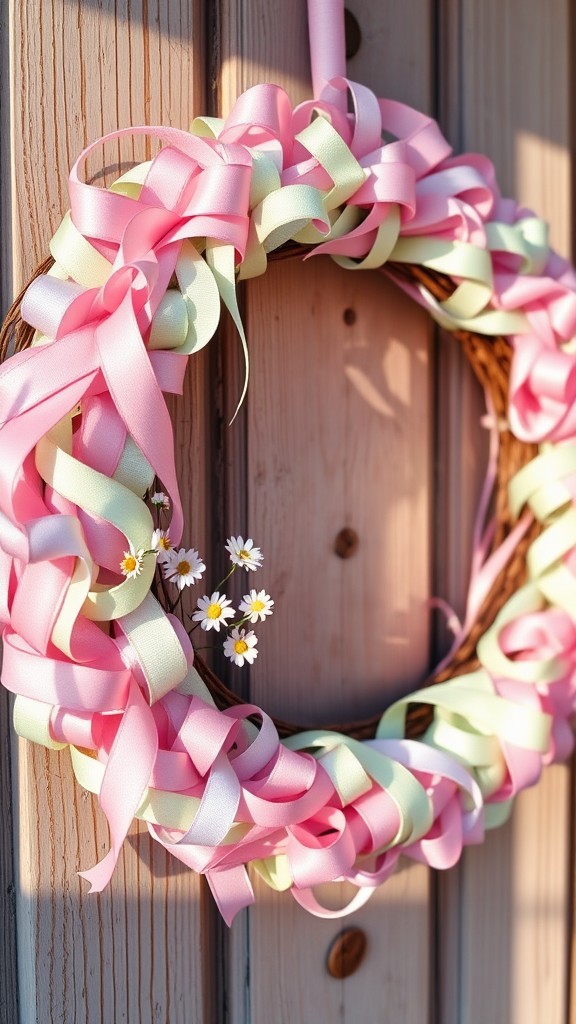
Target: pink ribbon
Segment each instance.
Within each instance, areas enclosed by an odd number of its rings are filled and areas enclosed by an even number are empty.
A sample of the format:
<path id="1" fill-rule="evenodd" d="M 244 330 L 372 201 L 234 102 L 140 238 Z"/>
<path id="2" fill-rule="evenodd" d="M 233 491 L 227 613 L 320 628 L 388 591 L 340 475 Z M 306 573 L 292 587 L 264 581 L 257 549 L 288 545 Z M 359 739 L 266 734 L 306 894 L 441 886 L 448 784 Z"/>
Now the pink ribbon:
<path id="1" fill-rule="evenodd" d="M 0 612 L 5 650 L 2 681 L 9 690 L 49 706 L 52 739 L 90 749 L 105 768 L 100 800 L 110 824 L 111 848 L 102 861 L 85 874 L 95 891 L 107 884 L 130 824 L 148 787 L 197 799 L 187 829 L 175 830 L 150 824 L 150 833 L 182 862 L 205 874 L 226 921 L 254 899 L 245 864 L 280 854 L 286 857 L 295 899 L 314 913 L 330 916 L 313 894 L 317 884 L 338 878 L 352 881 L 360 891 L 348 910 L 356 908 L 391 873 L 401 852 L 440 869 L 455 863 L 464 846 L 482 839 L 483 803 L 478 785 L 456 760 L 421 743 L 399 739 L 370 741 L 374 750 L 396 760 L 415 776 L 428 795 L 434 821 L 426 835 L 392 847 L 401 825 L 399 808 L 386 790 L 371 779 L 369 789 L 344 806 L 320 759 L 282 746 L 272 720 L 253 704 L 219 711 L 196 698 L 170 691 L 150 708 L 139 658 L 119 629 L 106 632 L 79 614 L 72 631 L 68 658 L 50 640 L 76 562 L 86 548 L 103 579 L 117 571 L 124 538 L 114 527 L 42 484 L 33 458 L 36 444 L 79 403 L 83 413 L 73 437 L 73 457 L 108 477 L 114 473 L 130 436 L 173 498 L 172 541 L 178 544 L 183 529 L 171 425 L 163 393 L 181 391 L 185 357 L 146 349 L 152 322 L 175 268 L 183 239 L 204 238 L 234 247 L 240 263 L 247 247 L 253 150 L 273 159 L 283 186 L 303 183 L 324 191 L 332 188 L 332 178 L 299 136 L 318 111 L 326 115 L 365 172 L 364 180 L 347 202 L 362 214 L 354 230 L 313 250 L 363 260 L 393 204 L 400 210 L 400 236 L 437 238 L 486 247 L 490 221 L 519 226 L 528 213 L 500 196 L 490 160 L 472 154 L 454 158 L 435 121 L 402 104 L 382 99 L 345 77 L 342 1 L 309 0 L 314 99 L 293 110 L 286 94 L 274 85 L 257 86 L 239 98 L 215 141 L 166 127 L 123 129 L 106 137 L 147 134 L 164 146 L 153 159 L 138 200 L 89 185 L 83 179 L 85 161 L 105 139 L 86 148 L 69 175 L 73 225 L 112 266 L 102 287 L 87 288 L 49 276 L 40 277 L 28 288 L 22 307 L 25 320 L 54 340 L 13 357 L 0 371 Z M 494 281 L 492 309 L 524 311 L 531 333 L 514 336 L 509 418 L 513 431 L 525 441 L 572 439 L 576 433 L 576 357 L 563 347 L 576 331 L 576 273 L 553 252 L 541 273 L 519 274 L 515 255 L 491 252 Z M 544 658 L 551 650 L 563 655 L 566 671 L 552 684 L 531 688 L 496 679 L 496 692 L 549 713 L 554 721 L 552 745 L 544 757 L 502 742 L 507 775 L 491 801 L 505 800 L 537 779 L 545 760 L 564 755 L 572 742 L 568 722 L 574 708 L 575 623 L 565 612 L 550 611 L 509 624 L 500 636 L 503 651 L 514 658 Z M 498 454 L 494 442 L 476 530 L 474 573 L 464 628 L 469 626 L 527 522 L 521 522 L 503 547 L 491 554 L 491 526 L 484 527 Z M 172 622 L 189 664 L 193 654 L 180 623 Z M 259 720 L 257 731 L 246 729 L 247 718 Z"/>
<path id="2" fill-rule="evenodd" d="M 320 98 L 333 79 L 345 76 L 345 70 L 344 0 L 308 0 L 308 25 L 313 93 L 315 98 Z M 344 113 L 346 109 L 345 98 L 337 95 L 336 104 Z"/>

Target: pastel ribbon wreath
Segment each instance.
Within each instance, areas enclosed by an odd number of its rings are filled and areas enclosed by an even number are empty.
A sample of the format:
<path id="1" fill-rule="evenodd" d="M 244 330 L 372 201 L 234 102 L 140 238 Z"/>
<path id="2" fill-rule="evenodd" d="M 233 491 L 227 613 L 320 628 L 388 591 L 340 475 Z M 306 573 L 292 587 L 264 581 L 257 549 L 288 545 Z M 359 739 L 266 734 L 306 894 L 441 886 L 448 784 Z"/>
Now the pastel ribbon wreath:
<path id="1" fill-rule="evenodd" d="M 284 91 L 266 84 L 242 94 L 227 119 L 198 118 L 190 133 L 162 127 L 127 129 L 106 137 L 145 133 L 161 144 L 156 156 L 101 190 L 82 180 L 89 147 L 71 168 L 70 209 L 50 244 L 53 266 L 29 285 L 21 302 L 22 318 L 36 330 L 33 346 L 13 355 L 0 370 L 0 610 L 4 648 L 2 683 L 15 694 L 14 719 L 18 734 L 53 748 L 69 747 L 76 780 L 97 795 L 110 824 L 111 850 L 84 875 L 99 892 L 109 881 L 132 818 L 144 819 L 153 837 L 190 868 L 206 876 L 226 922 L 254 899 L 247 864 L 275 889 L 286 889 L 312 913 L 329 917 L 357 909 L 393 870 L 401 854 L 443 869 L 455 863 L 464 845 L 481 841 L 484 829 L 504 822 L 516 792 L 536 782 L 544 765 L 572 750 L 576 637 L 576 353 L 576 272 L 548 246 L 546 226 L 533 213 L 500 196 L 490 160 L 474 154 L 454 157 L 434 120 L 344 79 L 341 38 L 333 38 L 327 55 L 312 46 L 316 98 L 293 109 Z M 406 266 L 398 281 L 444 328 L 506 341 L 511 356 L 507 426 L 531 456 L 510 483 L 509 510 L 514 518 L 527 509 L 502 544 L 493 545 L 493 524 L 478 539 L 465 636 L 487 592 L 534 518 L 541 526 L 526 555 L 527 581 L 512 593 L 477 643 L 478 668 L 411 694 L 383 712 L 371 739 L 332 730 L 308 730 L 281 739 L 272 718 L 254 704 L 218 707 L 194 664 L 192 645 L 181 623 L 151 595 L 152 559 L 135 578 L 120 579 L 117 568 L 127 543 L 146 548 L 154 525 L 144 497 L 156 476 L 172 498 L 171 536 L 177 545 L 183 530 L 171 424 L 163 393 L 181 393 L 186 363 L 215 333 L 222 301 L 233 317 L 248 358 L 236 297 L 236 282 L 266 272 L 268 254 L 288 244 L 331 257 L 351 270 Z M 314 894 L 318 883 L 346 878 L 357 892 L 343 912 L 324 909 Z M 425 730 L 417 740 L 405 737 L 407 716 L 414 705 L 430 709 Z M 449 284 L 443 298 L 423 283 L 416 270 Z M 312 39 L 319 6 L 310 3 Z"/>

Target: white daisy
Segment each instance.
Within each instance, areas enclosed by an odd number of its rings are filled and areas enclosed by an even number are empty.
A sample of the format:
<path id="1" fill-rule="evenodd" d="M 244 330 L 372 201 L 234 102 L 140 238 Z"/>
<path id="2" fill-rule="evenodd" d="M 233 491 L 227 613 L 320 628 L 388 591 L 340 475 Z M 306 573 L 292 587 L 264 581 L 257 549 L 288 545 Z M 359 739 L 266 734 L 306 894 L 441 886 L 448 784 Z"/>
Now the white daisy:
<path id="1" fill-rule="evenodd" d="M 178 586 L 181 591 L 201 578 L 206 566 L 195 549 L 187 549 L 181 548 L 177 552 L 171 548 L 165 554 L 163 569 L 165 578 Z"/>
<path id="2" fill-rule="evenodd" d="M 151 549 L 157 551 L 158 555 L 157 559 L 159 563 L 165 563 L 169 558 L 169 554 L 173 549 L 168 530 L 155 529 L 153 532 L 151 542 Z"/>
<path id="3" fill-rule="evenodd" d="M 235 617 L 235 610 L 231 605 L 231 601 L 217 591 L 210 596 L 206 595 L 197 601 L 197 610 L 192 614 L 192 619 L 200 622 L 202 629 L 207 630 L 213 628 L 219 631 L 221 624 L 227 625 L 226 619 Z"/>
<path id="4" fill-rule="evenodd" d="M 257 638 L 253 630 L 247 632 L 243 629 L 234 628 L 230 635 L 224 643 L 223 647 L 225 655 L 238 666 L 242 667 L 245 661 L 252 665 L 258 654 L 256 647 L 257 643 Z"/>
<path id="5" fill-rule="evenodd" d="M 245 540 L 240 536 L 236 538 L 232 537 L 226 542 L 226 549 L 230 555 L 230 560 L 237 565 L 242 566 L 247 570 L 256 570 L 262 565 L 263 557 L 260 548 L 254 546 L 252 539 Z"/>
<path id="6" fill-rule="evenodd" d="M 120 564 L 120 568 L 123 575 L 129 579 L 136 578 L 142 570 L 144 554 L 144 548 L 140 548 L 137 552 L 131 542 L 129 550 L 124 552 L 124 556 Z"/>
<path id="7" fill-rule="evenodd" d="M 245 595 L 239 605 L 239 610 L 245 613 L 251 623 L 255 623 L 259 620 L 264 621 L 267 616 L 271 615 L 274 602 L 264 590 L 258 592 L 253 588 L 249 593 Z"/>
<path id="8" fill-rule="evenodd" d="M 161 492 L 154 492 L 150 499 L 152 504 L 156 507 L 160 509 L 169 510 L 170 506 L 170 501 L 168 496 L 164 492 L 160 491 Z"/>

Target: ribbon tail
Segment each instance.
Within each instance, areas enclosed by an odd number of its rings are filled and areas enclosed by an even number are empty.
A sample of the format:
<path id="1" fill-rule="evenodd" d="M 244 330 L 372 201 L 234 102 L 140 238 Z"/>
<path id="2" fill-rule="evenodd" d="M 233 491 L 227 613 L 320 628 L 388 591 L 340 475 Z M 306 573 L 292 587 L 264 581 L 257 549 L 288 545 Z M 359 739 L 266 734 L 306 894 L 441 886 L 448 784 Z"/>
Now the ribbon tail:
<path id="1" fill-rule="evenodd" d="M 98 893 L 103 891 L 108 884 L 114 872 L 122 843 L 126 835 L 121 838 L 119 845 L 115 843 L 105 856 L 93 868 L 83 871 L 79 871 L 78 875 L 87 880 L 90 884 L 89 893 Z"/>
<path id="2" fill-rule="evenodd" d="M 100 792 L 100 803 L 109 823 L 111 838 L 111 849 L 93 868 L 78 873 L 91 884 L 90 892 L 100 892 L 105 888 L 112 876 L 125 838 L 147 788 L 158 750 L 158 737 L 152 713 L 133 677 L 130 687 L 129 701 L 110 752 Z"/>
<path id="3" fill-rule="evenodd" d="M 234 918 L 239 911 L 255 903 L 255 898 L 252 886 L 246 870 L 242 864 L 232 868 L 210 870 L 206 872 L 206 877 L 216 903 L 221 914 L 227 925 L 231 925 Z"/>

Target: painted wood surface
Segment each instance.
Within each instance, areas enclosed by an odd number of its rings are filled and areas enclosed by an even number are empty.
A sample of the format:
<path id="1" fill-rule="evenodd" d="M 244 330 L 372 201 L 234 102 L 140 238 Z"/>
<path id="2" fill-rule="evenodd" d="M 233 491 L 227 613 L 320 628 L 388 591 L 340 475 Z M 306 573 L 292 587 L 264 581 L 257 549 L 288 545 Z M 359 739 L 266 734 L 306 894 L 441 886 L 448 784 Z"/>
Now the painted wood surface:
<path id="1" fill-rule="evenodd" d="M 0 1024 L 10 1024 L 17 1019 L 18 1008 L 17 1003 L 16 917 L 16 888 L 14 876 L 13 842 L 14 820 L 12 792 L 10 701 L 7 691 L 0 692 L 0 815 L 3 825 L 0 836 Z M 11 236 L 10 225 L 10 95 L 10 79 L 8 75 L 0 72 L 0 239 L 4 252 L 9 250 Z M 12 289 L 10 259 L 0 259 L 0 307 L 1 313 L 10 305 Z M 9 65 L 9 44 L 8 9 L 4 4 L 0 9 L 0 68 L 7 69 Z"/>
<path id="2" fill-rule="evenodd" d="M 429 325 L 411 303 L 377 275 L 353 275 L 319 259 L 315 264 L 273 267 L 262 281 L 249 287 L 248 310 L 254 372 L 248 413 L 249 527 L 262 543 L 269 559 L 270 591 L 277 597 L 278 613 L 262 637 L 262 651 L 250 681 L 254 700 L 295 721 L 353 720 L 376 710 L 425 675 L 428 656 L 430 507 L 428 369 Z M 337 986 L 322 967 L 327 948 L 342 926 L 340 922 L 315 922 L 315 957 L 307 952 L 311 924 L 299 908 L 286 908 L 293 922 L 282 939 L 284 954 L 274 970 L 264 952 L 277 943 L 283 915 L 260 887 L 263 903 L 250 913 L 250 931 L 253 1021 L 265 1021 L 272 1005 L 273 1019 L 315 1021 L 323 1004 L 330 1019 L 341 1005 L 342 1020 L 357 1020 L 359 995 L 384 1007 L 382 1019 L 392 1022 L 405 1013 L 414 1022 L 427 1019 L 428 875 L 424 868 L 412 866 L 375 896 L 367 909 L 354 915 L 354 924 L 367 931 L 371 953 L 358 975 Z M 344 561 L 334 553 L 334 541 L 341 527 L 353 527 L 359 536 L 358 552 Z M 396 997 L 386 1000 L 389 973 L 382 971 L 380 951 L 396 948 L 387 965 L 395 979 Z M 280 983 L 287 962 L 297 964 L 297 977 L 288 986 Z M 278 415 L 279 402 L 287 387 L 292 388 L 288 414 Z M 412 955 L 407 963 L 396 945 L 399 929 Z M 409 912 L 398 915 L 398 904 L 409 893 Z M 357 311 L 354 325 L 345 324 L 344 311 Z"/>
<path id="3" fill-rule="evenodd" d="M 325 260 L 272 267 L 264 279 L 248 284 L 241 298 L 250 340 L 252 371 L 249 400 L 233 428 L 226 429 L 238 390 L 240 367 L 237 339 L 225 323 L 219 341 L 193 363 L 184 400 L 174 407 L 177 447 L 191 543 L 213 553 L 231 531 L 249 530 L 267 553 L 262 579 L 276 598 L 276 615 L 262 630 L 259 663 L 238 688 L 267 708 L 295 719 L 362 716 L 425 676 L 432 639 L 424 602 L 431 592 L 440 593 L 462 611 L 472 522 L 485 448 L 478 426 L 482 400 L 452 339 L 435 336 L 425 316 L 378 276 L 346 273 Z M 361 970 L 342 983 L 327 976 L 325 955 L 341 924 L 311 919 L 289 899 L 259 887 L 257 908 L 241 915 L 230 932 L 221 925 L 204 888 L 135 826 L 108 893 L 89 898 L 75 871 L 94 862 L 107 845 L 107 827 L 93 800 L 74 785 L 66 755 L 45 754 L 21 743 L 14 770 L 20 1023 L 73 1021 L 77 1023 L 308 1024 L 337 1020 L 345 1024 L 519 1024 L 568 1022 L 570 785 L 568 769 L 556 768 L 519 801 L 513 820 L 441 880 L 420 867 L 404 866 L 351 922 L 368 934 L 368 952 Z M 263 79 L 283 84 L 295 102 L 309 95 L 305 4 L 272 0 L 76 0 L 12 0 L 0 8 L 0 49 L 4 57 L 10 16 L 11 66 L 3 59 L 0 80 L 0 230 L 5 253 L 12 233 L 14 260 L 0 262 L 2 301 L 29 276 L 66 207 L 65 181 L 70 162 L 88 140 L 121 124 L 161 122 L 185 127 L 197 111 L 227 112 L 240 91 Z M 405 0 L 402 4 L 349 0 L 363 39 L 347 70 L 352 78 L 439 116 L 457 148 L 477 149 L 493 156 L 503 188 L 551 220 L 553 244 L 566 253 L 570 243 L 570 16 L 568 0 L 439 0 Z M 0 975 L 0 1024 L 16 1021 L 9 832 L 4 828 L 0 845 L 0 918 L 8 949 Z M 343 525 L 356 528 L 361 542 L 355 558 L 341 562 L 333 552 L 334 537 Z M 144 144 L 105 154 L 109 168 L 147 154 Z M 0 803 L 9 805 L 9 763 L 0 762 Z M 12 143 L 7 147 L 7 96 L 12 102 Z M 12 179 L 12 220 L 6 217 Z"/>
<path id="4" fill-rule="evenodd" d="M 505 1021 L 509 1024 L 561 1024 L 566 1020 L 569 914 L 566 892 L 570 889 L 570 773 L 567 766 L 549 768 L 536 788 L 521 794 L 509 824 L 488 838 L 482 848 L 467 851 L 458 868 L 440 880 L 437 924 L 442 1022 L 448 1024 L 483 1024 L 487 1021 Z M 503 195 L 511 195 L 549 221 L 552 245 L 568 256 L 571 242 L 570 101 L 569 55 L 571 6 L 563 0 L 544 5 L 538 2 L 451 0 L 442 8 L 441 109 L 444 130 L 459 149 L 482 152 L 493 157 Z M 455 475 L 444 494 L 449 515 L 462 526 L 471 521 L 470 492 L 455 485 L 455 479 L 470 480 L 470 437 L 478 434 L 478 410 L 467 399 L 467 375 L 460 377 L 453 370 L 446 389 L 451 393 L 446 434 L 451 470 Z M 441 566 L 451 599 L 460 611 L 468 548 L 455 547 Z M 474 45 L 462 47 L 462 40 L 474 39 Z"/>
<path id="5" fill-rule="evenodd" d="M 430 530 L 430 326 L 425 316 L 378 276 L 350 274 L 323 260 L 271 267 L 263 279 L 247 285 L 246 308 L 252 370 L 247 409 L 247 461 L 248 529 L 266 551 L 266 582 L 276 600 L 276 614 L 262 633 L 260 658 L 250 673 L 250 696 L 268 710 L 296 721 L 322 721 L 363 717 L 424 676 L 429 658 Z M 368 936 L 369 954 L 358 974 L 339 984 L 329 977 L 324 966 L 328 947 L 342 927 L 339 922 L 311 921 L 296 907 L 257 884 L 257 904 L 232 929 L 230 956 L 233 969 L 230 1003 L 233 1022 L 370 1020 L 376 1005 L 382 1022 L 428 1020 L 429 876 L 423 867 L 407 866 L 353 920 Z M 246 5 L 222 4 L 220 109 L 224 114 L 239 91 L 263 79 L 284 85 L 295 103 L 310 94 L 304 7 L 259 1 Z M 429 5 L 418 0 L 398 14 L 391 5 L 351 4 L 363 34 L 362 52 L 348 70 L 381 94 L 393 89 L 397 98 L 430 108 Z M 342 527 L 353 527 L 360 539 L 357 555 L 343 562 L 334 552 L 334 540 Z M 390 67 L 381 59 L 383 39 L 394 34 L 407 62 Z M 418 19 L 423 33 L 411 33 L 410 19 Z"/>
<path id="6" fill-rule="evenodd" d="M 108 827 L 95 802 L 75 785 L 67 756 L 20 743 L 15 801 L 20 813 L 16 841 L 20 1021 L 24 1024 L 62 1022 L 105 1024 L 162 1021 L 178 1024 L 210 1016 L 210 991 L 203 974 L 209 936 L 199 882 L 135 825 L 126 845 L 110 888 L 99 897 L 89 897 L 76 870 L 94 864 L 108 846 Z M 168 0 L 83 2 L 31 0 L 10 5 L 12 61 L 13 280 L 17 290 L 46 253 L 49 240 L 67 206 L 66 183 L 69 166 L 87 142 L 120 125 L 162 123 L 187 126 L 195 109 L 204 106 L 204 25 L 200 4 Z M 206 358 L 194 365 L 177 420 L 177 445 L 180 452 L 185 511 L 200 546 L 205 542 L 205 510 L 197 483 L 206 470 L 204 385 Z M 119 148 L 114 143 L 104 155 L 111 177 L 119 164 L 146 157 L 146 142 Z M 9 180 L 9 169 L 3 164 L 4 181 Z M 192 459 L 195 487 L 191 487 Z"/>

